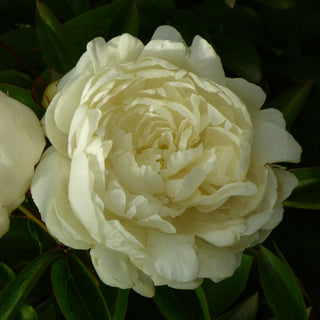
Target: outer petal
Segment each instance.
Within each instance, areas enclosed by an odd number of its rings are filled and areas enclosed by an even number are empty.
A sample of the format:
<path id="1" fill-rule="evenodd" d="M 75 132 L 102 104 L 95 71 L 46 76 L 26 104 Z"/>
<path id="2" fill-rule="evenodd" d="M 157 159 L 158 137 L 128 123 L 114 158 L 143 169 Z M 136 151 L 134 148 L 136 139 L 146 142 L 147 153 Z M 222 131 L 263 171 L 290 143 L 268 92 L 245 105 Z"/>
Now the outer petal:
<path id="1" fill-rule="evenodd" d="M 186 44 L 183 39 L 180 33 L 174 28 L 170 26 L 164 25 L 163 26 L 159 26 L 154 33 L 151 40 L 169 40 L 175 42 L 179 42 L 185 45 L 186 47 Z"/>
<path id="2" fill-rule="evenodd" d="M 152 280 L 131 263 L 127 255 L 109 249 L 103 246 L 94 246 L 90 252 L 92 262 L 101 280 L 108 285 L 118 287 L 123 289 L 132 288 L 140 294 L 147 297 L 152 297 L 154 294 L 154 288 Z"/>
<path id="3" fill-rule="evenodd" d="M 2 204 L 0 204 L 0 239 L 9 229 L 9 219 L 7 211 L 2 206 Z"/>
<path id="4" fill-rule="evenodd" d="M 186 282 L 191 281 L 198 277 L 199 268 L 200 268 L 199 262 L 194 244 L 194 237 L 186 235 L 172 235 L 164 234 L 154 230 L 155 231 L 149 232 L 148 247 L 151 255 L 152 255 L 155 262 L 155 267 L 158 273 L 165 278 L 171 281 L 182 282 Z"/>
<path id="5" fill-rule="evenodd" d="M 198 76 L 202 77 L 207 78 L 219 84 L 224 85 L 226 80 L 224 72 L 222 67 L 221 60 L 212 47 L 208 42 L 199 36 L 195 36 L 193 40 L 192 44 L 190 48 L 190 55 L 189 62 L 194 73 Z"/>
<path id="6" fill-rule="evenodd" d="M 200 277 L 211 278 L 215 282 L 220 281 L 232 275 L 241 262 L 241 255 L 233 253 L 231 249 L 227 248 L 219 248 L 212 245 L 206 242 L 201 240 L 197 240 L 197 245 L 199 254 L 199 258 L 201 266 L 199 275 Z"/>
<path id="7" fill-rule="evenodd" d="M 249 112 L 251 113 L 261 108 L 266 98 L 266 94 L 264 92 L 260 87 L 241 78 L 226 78 L 226 86 L 238 96 L 239 96 L 244 103 L 247 107 Z"/>
<path id="8" fill-rule="evenodd" d="M 252 159 L 257 163 L 261 164 L 281 162 L 292 162 L 296 163 L 300 161 L 300 157 L 302 149 L 289 132 L 274 124 L 269 122 L 258 120 L 253 120 L 254 128 L 254 139 L 252 153 Z"/>

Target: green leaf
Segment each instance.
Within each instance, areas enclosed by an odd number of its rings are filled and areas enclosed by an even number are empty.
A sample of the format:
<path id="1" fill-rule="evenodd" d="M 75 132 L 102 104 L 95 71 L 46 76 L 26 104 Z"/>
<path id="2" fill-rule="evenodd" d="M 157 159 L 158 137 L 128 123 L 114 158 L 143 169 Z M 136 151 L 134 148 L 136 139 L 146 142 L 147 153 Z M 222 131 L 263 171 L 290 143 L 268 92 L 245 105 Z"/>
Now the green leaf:
<path id="1" fill-rule="evenodd" d="M 10 319 L 14 319 L 21 307 L 24 303 L 30 292 L 42 274 L 45 270 L 51 263 L 63 254 L 60 252 L 48 252 L 36 258 L 21 271 L 16 278 L 11 281 L 0 293 L 0 320 Z"/>
<path id="2" fill-rule="evenodd" d="M 34 102 L 30 91 L 26 89 L 7 84 L 4 84 L 0 83 L 0 90 L 7 94 L 11 97 L 19 101 L 27 106 L 36 114 L 39 119 L 44 115 L 45 110 L 40 107 Z"/>
<path id="3" fill-rule="evenodd" d="M 128 12 L 127 13 L 124 24 L 123 31 L 124 33 L 128 33 L 134 36 L 136 36 L 138 35 L 139 23 L 139 14 L 137 6 L 135 1 L 131 1 L 129 4 Z"/>
<path id="4" fill-rule="evenodd" d="M 204 280 L 202 287 L 206 296 L 210 313 L 213 317 L 218 315 L 224 311 L 230 306 L 234 303 L 241 294 L 245 288 L 253 260 L 253 257 L 243 254 L 242 259 L 241 266 L 236 270 L 233 276 L 222 281 L 217 283 L 215 283 L 208 279 Z"/>
<path id="5" fill-rule="evenodd" d="M 37 2 L 36 28 L 41 46 L 49 67 L 54 68 L 57 72 L 64 73 L 68 72 L 74 66 L 77 61 L 77 57 L 74 50 L 71 40 L 63 27 L 51 11 L 41 2 Z"/>
<path id="6" fill-rule="evenodd" d="M 32 79 L 28 74 L 15 70 L 11 69 L 13 70 L 8 70 L 0 71 L 0 83 L 5 83 L 26 88 L 30 87 L 32 83 Z"/>
<path id="7" fill-rule="evenodd" d="M 207 299 L 203 290 L 201 286 L 195 290 L 195 291 L 200 303 L 202 311 L 203 311 L 203 316 L 204 320 L 211 320 L 211 318 L 208 306 Z"/>
<path id="8" fill-rule="evenodd" d="M 302 109 L 306 100 L 315 81 L 316 80 L 312 79 L 302 84 L 297 86 L 296 86 L 281 94 L 274 99 L 267 103 L 265 107 L 268 108 L 276 108 L 280 110 L 283 114 L 286 121 L 286 126 L 289 130 L 291 128 L 296 118 Z"/>
<path id="9" fill-rule="evenodd" d="M 130 0 L 117 0 L 107 4 L 96 8 L 86 12 L 79 16 L 66 22 L 64 27 L 68 34 L 73 35 L 73 42 L 78 55 L 82 54 L 85 49 L 87 43 L 96 37 L 100 36 L 108 38 L 114 34 L 110 34 L 110 33 L 113 22 L 115 22 L 118 28 L 115 32 L 118 36 L 122 31 L 123 27 L 120 22 L 121 19 L 126 16 L 126 11 L 131 2 Z"/>
<path id="10" fill-rule="evenodd" d="M 183 320 L 187 320 L 188 318 L 176 297 L 172 289 L 171 289 L 166 286 L 159 286 L 157 287 L 156 288 L 156 293 L 153 299 L 154 299 L 155 302 L 160 311 L 164 316 L 166 319 L 171 320 L 177 320 L 175 319 Z"/>
<path id="11" fill-rule="evenodd" d="M 36 76 L 38 73 L 37 68 L 42 66 L 42 52 L 38 49 L 39 45 L 36 33 L 34 28 L 25 27 L 23 28 L 15 29 L 0 35 L 0 70 L 17 69 L 22 70 L 27 70 Z"/>
<path id="12" fill-rule="evenodd" d="M 219 317 L 217 320 L 255 320 L 256 318 L 257 313 L 258 309 L 258 292 L 251 297 L 246 300 L 237 306 L 233 309 Z"/>
<path id="13" fill-rule="evenodd" d="M 2 290 L 6 285 L 8 283 L 15 278 L 15 272 L 8 266 L 4 263 L 0 261 L 0 290 Z"/>
<path id="14" fill-rule="evenodd" d="M 275 313 L 278 320 L 306 320 L 308 319 L 306 311 L 306 307 L 300 290 L 298 285 L 284 264 L 270 251 L 264 247 L 260 245 L 259 274 L 260 272 L 261 283 L 268 303 Z"/>
<path id="15" fill-rule="evenodd" d="M 68 320 L 97 319 L 111 319 L 109 311 L 104 299 L 98 286 L 81 261 L 74 255 L 71 255 L 66 259 L 61 259 L 53 264 L 51 272 L 53 290 L 57 301 L 64 315 Z"/>
<path id="16" fill-rule="evenodd" d="M 65 320 L 65 319 L 61 313 L 59 308 L 55 300 L 53 298 L 46 301 L 39 305 L 36 309 L 39 319 L 40 320 Z"/>
<path id="17" fill-rule="evenodd" d="M 308 168 L 296 169 L 290 170 L 299 180 L 298 186 L 294 190 L 291 195 L 283 204 L 285 206 L 299 208 L 316 210 L 320 209 L 320 166 L 315 168 Z"/>
<path id="18" fill-rule="evenodd" d="M 231 69 L 237 76 L 247 79 L 250 82 L 259 83 L 261 80 L 261 65 L 259 55 L 246 36 L 240 31 L 238 27 L 223 19 L 213 19 L 210 26 L 212 32 L 213 46 L 221 58 L 224 65 Z"/>
<path id="19" fill-rule="evenodd" d="M 268 6 L 272 8 L 279 9 L 287 9 L 291 8 L 295 6 L 295 1 L 293 0 L 255 0 L 262 4 Z"/>
<path id="20" fill-rule="evenodd" d="M 288 262 L 278 246 L 277 245 L 275 241 L 272 241 L 273 249 L 275 250 L 273 250 L 277 256 L 282 262 L 286 267 L 292 278 L 295 280 L 304 296 L 307 300 L 309 303 L 311 300 L 308 294 L 305 290 L 301 283 L 290 266 Z"/>
<path id="21" fill-rule="evenodd" d="M 130 292 L 130 289 L 121 289 L 101 284 L 100 288 L 109 308 L 111 314 L 111 318 L 114 320 L 124 320 L 126 315 L 128 300 Z"/>
<path id="22" fill-rule="evenodd" d="M 22 306 L 19 312 L 19 317 L 18 315 L 17 320 L 37 320 L 39 319 L 37 314 L 33 307 L 30 305 L 26 305 L 26 304 Z"/>

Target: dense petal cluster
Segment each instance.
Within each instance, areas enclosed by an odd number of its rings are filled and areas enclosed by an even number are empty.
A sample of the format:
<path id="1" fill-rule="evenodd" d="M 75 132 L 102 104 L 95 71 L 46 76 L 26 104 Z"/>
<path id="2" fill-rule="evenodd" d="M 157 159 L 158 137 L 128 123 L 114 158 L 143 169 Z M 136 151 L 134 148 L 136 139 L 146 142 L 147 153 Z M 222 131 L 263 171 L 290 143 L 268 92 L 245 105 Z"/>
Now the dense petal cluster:
<path id="1" fill-rule="evenodd" d="M 39 121 L 34 113 L 26 106 L 8 96 L 0 91 L 0 181 L 0 237 L 9 229 L 9 214 L 23 202 L 25 194 L 30 186 L 31 180 L 34 173 L 34 167 L 39 160 L 45 145 L 45 139 Z"/>
<path id="2" fill-rule="evenodd" d="M 244 249 L 263 241 L 282 218 L 282 202 L 290 193 L 296 184 L 294 176 L 272 162 L 299 162 L 301 148 L 285 129 L 285 123 L 281 113 L 275 109 L 259 110 L 266 97 L 261 88 L 242 79 L 230 79 L 225 77 L 220 60 L 211 46 L 199 36 L 195 37 L 191 46 L 187 47 L 180 35 L 174 28 L 164 26 L 157 29 L 151 41 L 145 46 L 136 38 L 124 33 L 106 43 L 101 37 L 88 43 L 87 50 L 73 69 L 63 77 L 58 86 L 58 91 L 48 108 L 44 121 L 46 133 L 52 145 L 45 153 L 37 169 L 32 185 L 33 197 L 50 232 L 66 245 L 79 249 L 90 249 L 93 264 L 102 281 L 112 286 L 131 288 L 146 296 L 154 295 L 154 285 L 168 285 L 175 288 L 196 288 L 205 277 L 218 281 L 230 276 L 238 266 Z"/>

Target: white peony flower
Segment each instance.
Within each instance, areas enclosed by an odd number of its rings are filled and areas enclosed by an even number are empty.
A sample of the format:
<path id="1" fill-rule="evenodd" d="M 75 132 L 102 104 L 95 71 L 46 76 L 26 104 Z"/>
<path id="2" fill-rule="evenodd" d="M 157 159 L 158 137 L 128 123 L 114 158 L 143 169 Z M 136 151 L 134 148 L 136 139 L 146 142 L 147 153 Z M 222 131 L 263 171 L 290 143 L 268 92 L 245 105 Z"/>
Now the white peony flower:
<path id="1" fill-rule="evenodd" d="M 45 116 L 45 128 L 52 145 L 45 153 L 36 171 L 32 184 L 33 197 L 50 232 L 66 245 L 78 249 L 90 249 L 93 264 L 102 281 L 109 285 L 124 288 L 132 288 L 140 294 L 150 297 L 154 294 L 154 285 L 168 285 L 174 288 L 191 289 L 197 287 L 205 277 L 217 281 L 231 276 L 239 265 L 243 249 L 263 241 L 282 218 L 283 209 L 281 203 L 290 193 L 297 183 L 294 176 L 272 162 L 299 162 L 301 148 L 286 130 L 282 114 L 275 109 L 259 110 L 266 97 L 261 88 L 242 79 L 226 78 L 219 58 L 211 46 L 197 35 L 189 49 L 178 32 L 173 27 L 163 26 L 157 29 L 151 41 L 145 46 L 136 38 L 124 33 L 106 43 L 101 37 L 88 43 L 87 50 L 73 69 L 63 77 Z"/>
<path id="2" fill-rule="evenodd" d="M 39 160 L 45 145 L 45 139 L 39 121 L 34 113 L 26 106 L 0 91 L 0 238 L 9 228 L 9 214 L 23 202 L 24 196 L 30 185 L 32 177 L 34 173 L 34 167 Z"/>

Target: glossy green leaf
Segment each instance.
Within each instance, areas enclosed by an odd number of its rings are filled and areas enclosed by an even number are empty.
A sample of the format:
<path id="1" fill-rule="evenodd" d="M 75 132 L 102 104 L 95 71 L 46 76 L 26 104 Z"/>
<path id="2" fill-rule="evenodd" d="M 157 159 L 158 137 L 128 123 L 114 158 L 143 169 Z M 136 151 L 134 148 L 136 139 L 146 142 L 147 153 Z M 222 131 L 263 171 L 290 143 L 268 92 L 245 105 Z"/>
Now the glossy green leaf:
<path id="1" fill-rule="evenodd" d="M 12 85 L 4 84 L 0 83 L 0 90 L 7 94 L 11 97 L 19 101 L 27 106 L 36 114 L 39 119 L 43 116 L 45 110 L 40 107 L 34 102 L 30 91 L 26 89 L 18 87 Z"/>
<path id="2" fill-rule="evenodd" d="M 67 320 L 100 319 L 102 320 L 111 318 L 108 308 L 98 286 L 82 262 L 74 255 L 70 255 L 67 259 L 61 259 L 53 264 L 51 272 L 53 291 L 60 308 Z"/>
<path id="3" fill-rule="evenodd" d="M 124 320 L 126 315 L 127 310 L 127 306 L 130 292 L 130 289 L 121 289 L 101 284 L 100 288 L 103 295 L 106 301 L 110 311 L 111 317 L 114 320 Z"/>
<path id="4" fill-rule="evenodd" d="M 0 261 L 0 290 L 2 290 L 7 284 L 8 283 L 15 278 L 15 272 L 8 266 L 4 263 Z"/>
<path id="5" fill-rule="evenodd" d="M 257 52 L 247 37 L 241 32 L 237 26 L 232 24 L 228 21 L 223 19 L 213 19 L 210 26 L 212 33 L 212 44 L 222 60 L 223 65 L 226 66 L 238 76 L 246 79 L 250 82 L 259 83 L 261 80 L 261 67 L 260 58 Z"/>
<path id="6" fill-rule="evenodd" d="M 30 292 L 42 274 L 45 270 L 51 263 L 63 254 L 60 252 L 48 252 L 36 258 L 21 271 L 16 278 L 11 281 L 0 293 L 0 320 L 9 319 L 14 319 L 21 307 L 24 303 Z"/>
<path id="7" fill-rule="evenodd" d="M 282 262 L 286 267 L 292 278 L 295 280 L 304 296 L 307 300 L 309 303 L 311 300 L 308 294 L 302 285 L 300 281 L 296 276 L 290 265 L 278 246 L 275 241 L 272 241 L 273 246 L 273 250 L 277 256 Z"/>
<path id="8" fill-rule="evenodd" d="M 0 83 L 6 83 L 11 85 L 18 86 L 26 88 L 30 87 L 32 83 L 32 79 L 28 74 L 15 70 L 11 69 L 13 70 L 8 70 L 0 71 Z"/>
<path id="9" fill-rule="evenodd" d="M 260 272 L 261 283 L 268 303 L 275 313 L 278 320 L 306 320 L 308 319 L 305 305 L 302 294 L 298 285 L 284 264 L 271 251 L 260 245 L 259 274 Z"/>
<path id="10" fill-rule="evenodd" d="M 123 18 L 123 14 L 132 0 L 117 0 L 107 4 L 88 11 L 81 15 L 75 18 L 68 21 L 64 24 L 64 27 L 67 31 L 69 35 L 70 33 L 73 37 L 72 39 L 76 49 L 77 54 L 80 55 L 85 50 L 86 44 L 94 38 L 98 36 L 105 37 L 110 30 L 112 23 L 116 21 L 118 25 L 120 18 Z M 117 35 L 118 35 L 122 32 L 120 31 Z"/>
<path id="11" fill-rule="evenodd" d="M 153 299 L 154 299 L 155 302 L 160 311 L 164 316 L 166 319 L 171 320 L 177 320 L 175 319 L 183 320 L 187 320 L 188 318 L 182 307 L 176 297 L 172 289 L 171 289 L 166 286 L 160 286 L 156 287 L 156 293 Z"/>
<path id="12" fill-rule="evenodd" d="M 208 279 L 204 280 L 202 287 L 206 296 L 209 309 L 210 313 L 212 317 L 216 316 L 220 314 L 233 304 L 241 294 L 245 288 L 250 271 L 253 260 L 253 257 L 247 255 L 243 255 L 241 265 L 235 272 L 233 276 L 222 281 L 217 283 L 215 283 Z"/>
<path id="13" fill-rule="evenodd" d="M 246 300 L 228 312 L 219 317 L 217 320 L 255 320 L 257 315 L 258 307 L 258 294 L 256 293 L 251 297 Z"/>
<path id="14" fill-rule="evenodd" d="M 266 104 L 265 108 L 276 108 L 280 110 L 283 114 L 286 121 L 286 126 L 289 130 L 291 128 L 296 118 L 302 109 L 307 98 L 314 83 L 314 78 L 302 84 L 297 86 L 296 86 L 281 94 L 271 101 Z"/>
<path id="15" fill-rule="evenodd" d="M 19 314 L 17 318 L 17 320 L 38 320 L 39 318 L 37 314 L 37 313 L 34 308 L 30 305 L 25 304 L 25 305 L 22 306 L 19 312 Z"/>
<path id="16" fill-rule="evenodd" d="M 287 9 L 291 8 L 295 6 L 295 1 L 293 0 L 255 0 L 258 1 L 260 3 L 273 8 L 278 9 Z"/>
<path id="17" fill-rule="evenodd" d="M 74 66 L 77 61 L 77 57 L 74 50 L 73 45 L 69 36 L 66 32 L 63 27 L 51 11 L 41 2 L 37 2 L 36 28 L 41 46 L 45 57 L 49 67 L 54 68 L 57 72 L 64 73 L 68 72 Z"/>
<path id="18" fill-rule="evenodd" d="M 202 287 L 200 285 L 195 291 L 200 303 L 202 311 L 203 311 L 203 316 L 204 320 L 211 320 L 210 312 L 209 311 L 207 299 L 204 292 Z"/>
<path id="19" fill-rule="evenodd" d="M 294 190 L 290 197 L 283 203 L 284 206 L 300 208 L 307 209 L 320 210 L 320 167 L 315 168 L 308 168 L 296 169 L 290 170 L 299 180 L 298 186 Z"/>

